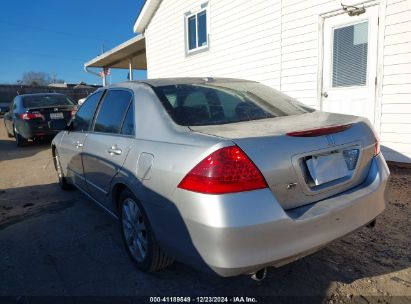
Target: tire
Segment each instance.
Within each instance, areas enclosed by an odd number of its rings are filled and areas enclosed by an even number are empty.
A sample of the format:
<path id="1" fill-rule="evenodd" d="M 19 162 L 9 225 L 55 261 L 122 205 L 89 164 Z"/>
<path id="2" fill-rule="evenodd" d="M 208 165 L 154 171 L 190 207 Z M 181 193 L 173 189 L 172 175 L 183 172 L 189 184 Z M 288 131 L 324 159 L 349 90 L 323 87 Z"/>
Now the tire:
<path id="1" fill-rule="evenodd" d="M 22 147 L 26 145 L 27 145 L 28 141 L 29 140 L 25 138 L 18 133 L 17 132 L 14 126 L 14 138 L 15 136 L 16 143 L 18 147 Z"/>
<path id="2" fill-rule="evenodd" d="M 126 189 L 121 194 L 119 199 L 120 215 L 120 224 L 123 240 L 130 258 L 132 259 L 138 269 L 144 272 L 154 272 L 164 268 L 172 264 L 173 260 L 166 255 L 160 248 L 155 239 L 148 219 L 140 203 L 132 193 L 130 190 Z"/>
<path id="3" fill-rule="evenodd" d="M 61 189 L 65 191 L 69 191 L 74 189 L 74 186 L 68 183 L 61 166 L 58 153 L 57 154 L 57 150 L 55 153 L 55 160 L 56 170 L 58 175 L 59 185 Z"/>

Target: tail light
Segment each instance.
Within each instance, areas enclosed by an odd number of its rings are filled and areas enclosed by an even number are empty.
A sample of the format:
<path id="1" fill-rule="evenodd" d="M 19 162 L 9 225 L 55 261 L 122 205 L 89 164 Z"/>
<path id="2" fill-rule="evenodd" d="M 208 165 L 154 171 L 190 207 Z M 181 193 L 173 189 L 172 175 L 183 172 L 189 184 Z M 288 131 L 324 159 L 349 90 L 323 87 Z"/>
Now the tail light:
<path id="1" fill-rule="evenodd" d="M 301 137 L 310 137 L 321 136 L 340 132 L 344 131 L 350 128 L 351 128 L 351 124 L 347 124 L 349 125 L 339 125 L 323 127 L 314 129 L 304 130 L 292 132 L 287 133 L 288 136 Z"/>
<path id="2" fill-rule="evenodd" d="M 39 118 L 44 119 L 44 117 L 41 113 L 37 112 L 31 112 L 29 113 L 24 113 L 20 115 L 20 118 L 24 120 L 29 120 Z"/>
<path id="3" fill-rule="evenodd" d="M 380 148 L 380 141 L 378 136 L 376 135 L 378 134 L 374 134 L 374 156 L 376 156 L 381 153 Z"/>
<path id="4" fill-rule="evenodd" d="M 209 155 L 191 170 L 178 185 L 179 188 L 195 192 L 210 194 L 222 194 L 240 192 L 266 188 L 267 184 L 261 173 L 255 165 L 243 151 L 238 146 L 230 146 L 218 150 Z"/>
<path id="5" fill-rule="evenodd" d="M 71 117 L 74 117 L 76 113 L 78 110 L 78 106 L 74 106 L 71 111 Z"/>

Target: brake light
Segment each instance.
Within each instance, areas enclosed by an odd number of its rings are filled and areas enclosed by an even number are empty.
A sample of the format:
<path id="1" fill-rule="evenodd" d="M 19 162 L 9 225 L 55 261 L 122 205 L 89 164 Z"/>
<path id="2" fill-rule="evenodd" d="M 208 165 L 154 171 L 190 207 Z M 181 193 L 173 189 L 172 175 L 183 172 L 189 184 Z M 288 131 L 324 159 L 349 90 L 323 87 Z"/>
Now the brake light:
<path id="1" fill-rule="evenodd" d="M 267 184 L 261 173 L 255 165 L 243 151 L 238 146 L 230 146 L 218 150 L 209 155 L 191 170 L 178 185 L 179 188 L 195 192 L 210 194 L 222 194 L 247 191 L 266 188 Z"/>
<path id="2" fill-rule="evenodd" d="M 321 136 L 340 132 L 344 131 L 348 129 L 353 125 L 349 124 L 347 125 L 339 125 L 323 127 L 314 129 L 304 130 L 286 133 L 286 135 L 290 136 L 301 137 L 310 137 Z"/>
<path id="3" fill-rule="evenodd" d="M 76 113 L 78 110 L 78 106 L 74 106 L 71 111 L 71 117 L 74 117 Z"/>
<path id="4" fill-rule="evenodd" d="M 31 112 L 29 113 L 24 113 L 20 115 L 20 118 L 24 120 L 29 120 L 39 118 L 44 119 L 44 117 L 41 113 L 37 112 Z"/>
<path id="5" fill-rule="evenodd" d="M 377 135 L 375 133 L 374 140 L 374 156 L 378 156 L 376 155 L 380 154 L 381 150 L 380 149 L 380 141 Z"/>

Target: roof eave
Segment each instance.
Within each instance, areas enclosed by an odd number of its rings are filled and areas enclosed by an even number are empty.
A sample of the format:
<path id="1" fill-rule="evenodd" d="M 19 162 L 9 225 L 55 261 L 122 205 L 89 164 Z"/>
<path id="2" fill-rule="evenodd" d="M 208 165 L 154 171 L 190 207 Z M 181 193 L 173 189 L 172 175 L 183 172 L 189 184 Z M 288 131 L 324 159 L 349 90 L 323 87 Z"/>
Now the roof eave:
<path id="1" fill-rule="evenodd" d="M 149 24 L 150 22 L 161 2 L 161 0 L 147 0 L 144 5 L 134 25 L 133 30 L 136 33 L 143 33 Z"/>
<path id="2" fill-rule="evenodd" d="M 146 69 L 145 46 L 145 40 L 144 35 L 141 34 L 134 37 L 106 52 L 85 63 L 84 68 L 97 67 L 127 68 L 129 65 L 129 60 L 133 59 L 139 61 L 134 64 L 136 69 Z"/>

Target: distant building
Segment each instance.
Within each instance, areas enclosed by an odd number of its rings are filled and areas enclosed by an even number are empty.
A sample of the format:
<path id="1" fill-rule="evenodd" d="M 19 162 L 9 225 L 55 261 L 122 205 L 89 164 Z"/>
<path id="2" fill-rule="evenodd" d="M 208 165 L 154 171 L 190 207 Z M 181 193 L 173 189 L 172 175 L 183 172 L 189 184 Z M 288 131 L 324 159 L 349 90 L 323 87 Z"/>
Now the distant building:
<path id="1" fill-rule="evenodd" d="M 85 89 L 89 89 L 101 87 L 98 85 L 89 85 L 83 82 L 82 82 L 78 84 L 59 83 L 52 83 L 48 85 L 48 87 L 55 88 L 71 88 L 78 89 L 80 88 Z"/>

